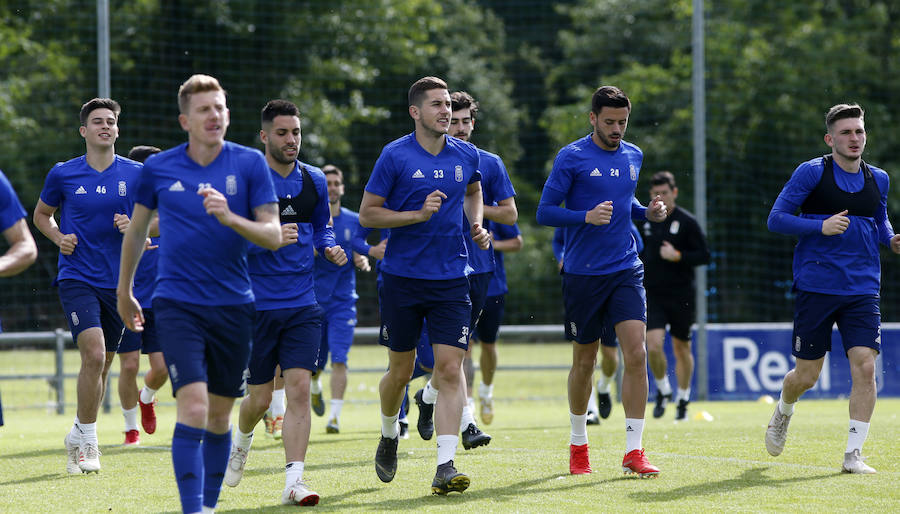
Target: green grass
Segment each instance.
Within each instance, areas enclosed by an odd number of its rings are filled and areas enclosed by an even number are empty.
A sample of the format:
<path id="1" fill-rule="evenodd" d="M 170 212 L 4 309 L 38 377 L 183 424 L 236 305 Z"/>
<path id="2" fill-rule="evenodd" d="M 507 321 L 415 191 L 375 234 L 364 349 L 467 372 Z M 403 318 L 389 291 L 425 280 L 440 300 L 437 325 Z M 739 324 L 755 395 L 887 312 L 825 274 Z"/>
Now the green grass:
<path id="1" fill-rule="evenodd" d="M 773 407 L 763 402 L 693 402 L 689 415 L 708 412 L 713 421 L 696 420 L 675 425 L 671 408 L 664 420 L 647 419 L 643 442 L 650 461 L 662 469 L 659 479 L 623 478 L 620 466 L 624 450 L 624 415 L 619 404 L 601 426 L 588 426 L 594 474 L 583 476 L 568 475 L 568 411 L 565 399 L 566 371 L 500 371 L 495 382 L 495 423 L 481 427 L 495 437 L 489 446 L 457 453 L 457 467 L 471 477 L 472 485 L 465 493 L 439 497 L 429 494 L 435 463 L 435 441 L 422 441 L 414 431 L 415 407 L 411 410 L 412 438 L 400 442 L 399 472 L 391 484 L 383 484 L 375 477 L 373 460 L 379 429 L 376 388 L 380 373 L 352 373 L 338 435 L 325 434 L 326 418 L 314 417 L 304 479 L 321 496 L 318 510 L 393 511 L 408 510 L 484 512 L 713 511 L 785 511 L 824 512 L 850 510 L 884 512 L 898 509 L 900 492 L 894 481 L 900 476 L 900 399 L 879 400 L 864 453 L 879 473 L 873 476 L 852 476 L 839 473 L 847 431 L 847 400 L 800 401 L 783 456 L 772 458 L 765 451 L 762 437 Z M 168 385 L 162 392 L 158 433 L 143 434 L 140 448 L 122 448 L 122 419 L 115 401 L 112 414 L 101 414 L 98 425 L 103 469 L 99 475 L 67 476 L 62 441 L 75 413 L 70 406 L 62 417 L 42 409 L 9 408 L 6 391 L 33 387 L 42 401 L 47 387 L 39 381 L 1 382 L 7 425 L 0 430 L 0 512 L 172 512 L 180 510 L 169 451 L 174 414 Z M 279 504 L 284 481 L 281 443 L 265 438 L 261 423 L 242 483 L 236 489 L 225 487 L 219 499 L 218 512 L 288 511 Z M 500 346 L 501 364 L 566 364 L 571 357 L 567 345 L 504 345 Z M 361 345 L 351 351 L 351 364 L 357 368 L 379 368 L 386 360 L 385 349 Z M 0 372 L 20 372 L 32 359 L 27 352 L 4 352 Z"/>

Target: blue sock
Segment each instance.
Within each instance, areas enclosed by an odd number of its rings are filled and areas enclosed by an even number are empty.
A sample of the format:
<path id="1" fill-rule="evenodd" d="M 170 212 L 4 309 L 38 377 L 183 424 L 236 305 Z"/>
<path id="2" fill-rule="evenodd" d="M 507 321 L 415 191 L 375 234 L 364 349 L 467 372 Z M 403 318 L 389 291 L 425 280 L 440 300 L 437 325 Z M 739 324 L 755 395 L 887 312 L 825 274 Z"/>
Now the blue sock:
<path id="1" fill-rule="evenodd" d="M 177 422 L 173 433 L 172 450 L 172 459 L 183 512 L 198 512 L 202 510 L 202 487 L 204 480 L 204 471 L 201 448 L 204 433 L 203 429 L 191 427 Z"/>
<path id="2" fill-rule="evenodd" d="M 408 399 L 409 384 L 406 384 L 404 396 L 401 404 L 400 415 L 400 419 L 405 419 L 409 409 L 409 397 Z"/>
<path id="3" fill-rule="evenodd" d="M 203 487 L 203 506 L 211 508 L 215 507 L 219 496 L 231 448 L 231 429 L 223 434 L 216 434 L 208 431 L 204 432 L 202 449 L 205 471 Z"/>

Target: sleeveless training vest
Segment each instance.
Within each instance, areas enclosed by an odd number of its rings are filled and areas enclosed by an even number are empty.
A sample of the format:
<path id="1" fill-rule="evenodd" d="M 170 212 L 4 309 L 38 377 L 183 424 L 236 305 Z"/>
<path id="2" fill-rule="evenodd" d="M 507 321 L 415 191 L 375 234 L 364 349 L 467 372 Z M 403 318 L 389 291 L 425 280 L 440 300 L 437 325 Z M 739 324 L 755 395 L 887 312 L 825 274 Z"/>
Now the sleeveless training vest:
<path id="1" fill-rule="evenodd" d="M 311 223 L 312 213 L 319 199 L 313 180 L 309 172 L 304 166 L 300 165 L 300 169 L 303 182 L 302 189 L 299 195 L 291 198 L 279 198 L 279 203 L 280 219 L 282 223 Z"/>
<path id="2" fill-rule="evenodd" d="M 824 168 L 821 178 L 815 189 L 809 194 L 801 206 L 801 213 L 806 214 L 833 215 L 847 209 L 849 216 L 875 217 L 880 204 L 880 192 L 871 171 L 864 161 L 861 161 L 861 170 L 864 174 L 864 186 L 860 191 L 851 193 L 840 189 L 835 182 L 833 168 L 833 159 L 831 155 L 823 156 Z"/>

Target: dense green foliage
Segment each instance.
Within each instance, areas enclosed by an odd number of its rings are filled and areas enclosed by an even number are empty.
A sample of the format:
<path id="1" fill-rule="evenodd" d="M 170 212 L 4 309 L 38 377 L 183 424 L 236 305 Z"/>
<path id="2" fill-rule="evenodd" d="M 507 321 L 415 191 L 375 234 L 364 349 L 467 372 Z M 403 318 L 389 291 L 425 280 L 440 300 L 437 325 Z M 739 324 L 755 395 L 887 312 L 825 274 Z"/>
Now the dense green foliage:
<path id="1" fill-rule="evenodd" d="M 111 7 L 112 96 L 123 104 L 119 153 L 136 144 L 175 145 L 185 139 L 175 120 L 177 86 L 192 72 L 215 74 L 228 90 L 232 121 L 228 139 L 257 146 L 258 111 L 268 98 L 283 97 L 296 101 L 304 113 L 304 160 L 316 164 L 335 163 L 348 174 L 346 205 L 356 208 L 370 169 L 384 144 L 413 129 L 406 112 L 406 89 L 415 78 L 430 74 L 445 77 L 454 89 L 468 90 L 482 103 L 474 143 L 503 157 L 516 185 L 526 249 L 508 260 L 512 292 L 507 313 L 509 323 L 559 322 L 559 284 L 548 243 L 551 230 L 535 226 L 534 209 L 558 147 L 588 132 L 589 95 L 598 84 L 613 83 L 627 91 L 635 104 L 627 137 L 646 152 L 637 198 L 646 203 L 646 179 L 655 170 L 672 169 L 681 184 L 680 204 L 693 209 L 691 0 L 571 0 L 554 2 L 498 0 L 384 0 L 281 3 L 266 1 L 112 0 Z M 768 233 L 765 222 L 771 203 L 796 164 L 828 150 L 822 141 L 824 111 L 835 102 L 858 101 L 866 108 L 870 137 L 866 160 L 894 173 L 900 163 L 892 152 L 891 136 L 898 131 L 898 68 L 894 58 L 900 45 L 900 4 L 870 0 L 780 3 L 767 0 L 727 0 L 706 3 L 706 116 L 708 232 L 714 260 L 709 269 L 710 321 L 774 321 L 791 319 L 791 238 Z M 0 4 L 0 167 L 10 176 L 28 210 L 32 209 L 49 166 L 83 152 L 75 115 L 81 103 L 96 94 L 96 5 L 85 0 L 48 0 Z M 4 288 L 4 303 L 20 306 L 4 314 L 9 329 L 29 330 L 60 325 L 55 298 L 44 292 L 55 271 L 56 251 L 41 238 L 40 263 Z M 898 320 L 900 301 L 889 287 L 900 277 L 891 265 L 885 267 L 885 319 Z M 361 324 L 373 324 L 376 315 L 371 301 L 360 305 Z M 367 278 L 359 285 L 364 299 L 373 299 L 374 287 Z M 890 201 L 900 199 L 896 186 Z"/>

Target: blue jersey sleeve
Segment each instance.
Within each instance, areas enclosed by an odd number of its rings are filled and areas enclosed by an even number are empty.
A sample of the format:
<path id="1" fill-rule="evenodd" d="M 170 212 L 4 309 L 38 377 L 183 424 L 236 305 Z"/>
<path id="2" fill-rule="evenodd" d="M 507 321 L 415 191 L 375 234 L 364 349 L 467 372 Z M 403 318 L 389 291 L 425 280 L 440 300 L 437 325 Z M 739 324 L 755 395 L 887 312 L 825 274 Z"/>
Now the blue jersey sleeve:
<path id="1" fill-rule="evenodd" d="M 889 175 L 886 173 L 879 173 L 874 175 L 877 184 L 880 192 L 880 203 L 878 212 L 875 218 L 876 226 L 878 233 L 878 239 L 880 243 L 886 246 L 890 246 L 890 242 L 894 235 L 894 231 L 887 215 L 887 202 L 889 187 Z"/>
<path id="2" fill-rule="evenodd" d="M 631 218 L 634 220 L 640 220 L 642 221 L 647 219 L 646 215 L 647 207 L 644 207 L 637 199 L 633 197 L 631 207 Z"/>
<path id="3" fill-rule="evenodd" d="M 26 215 L 25 211 L 6 176 L 0 170 L 0 231 L 4 231 L 11 227 Z"/>
<path id="4" fill-rule="evenodd" d="M 314 246 L 319 253 L 324 256 L 324 249 L 328 247 L 332 247 L 336 245 L 333 228 L 328 225 L 330 218 L 330 212 L 326 182 L 315 183 L 317 189 L 318 201 L 313 211 L 311 221 L 313 228 L 313 242 Z"/>
<path id="5" fill-rule="evenodd" d="M 365 189 L 368 192 L 379 196 L 385 198 L 390 194 L 394 183 L 394 177 L 392 171 L 395 167 L 393 165 L 393 160 L 386 147 L 381 154 L 376 162 Z"/>
<path id="6" fill-rule="evenodd" d="M 795 214 L 809 194 L 815 189 L 821 178 L 821 170 L 814 169 L 808 161 L 798 166 L 778 196 L 768 216 L 767 225 L 770 231 L 791 235 L 809 235 L 821 232 L 823 219 L 803 218 Z"/>
<path id="7" fill-rule="evenodd" d="M 561 207 L 572 184 L 572 171 L 566 163 L 567 154 L 564 148 L 557 156 L 554 162 L 553 168 L 544 186 L 537 210 L 537 222 L 543 225 L 559 227 L 570 225 L 580 225 L 585 223 L 586 211 L 576 211 Z"/>
<path id="8" fill-rule="evenodd" d="M 40 199 L 49 206 L 56 208 L 60 206 L 63 196 L 61 178 L 58 172 L 61 163 L 57 163 L 49 172 L 45 180 L 45 183 L 43 189 L 40 194 Z"/>
<path id="9" fill-rule="evenodd" d="M 631 233 L 635 241 L 637 249 L 638 254 L 642 253 L 644 248 L 644 244 L 643 239 L 637 226 L 632 223 L 631 228 Z"/>
<path id="10" fill-rule="evenodd" d="M 557 261 L 562 263 L 564 256 L 565 234 L 565 227 L 557 227 L 554 231 L 552 242 L 552 250 Z"/>
<path id="11" fill-rule="evenodd" d="M 357 218 L 355 218 L 353 236 L 351 240 L 351 246 L 354 251 L 367 257 L 371 246 L 366 242 L 366 238 L 372 229 L 365 228 L 360 225 Z"/>
<path id="12" fill-rule="evenodd" d="M 155 155 L 149 157 L 145 162 L 144 166 L 141 173 L 137 178 L 137 184 L 135 202 L 145 206 L 151 210 L 156 210 L 158 205 L 155 187 L 155 176 L 153 162 Z"/>
<path id="13" fill-rule="evenodd" d="M 248 181 L 250 189 L 250 206 L 254 209 L 265 204 L 278 202 L 271 173 L 267 163 L 263 155 L 259 151 L 248 152 L 250 162 L 247 163 L 245 168 L 249 174 Z"/>

